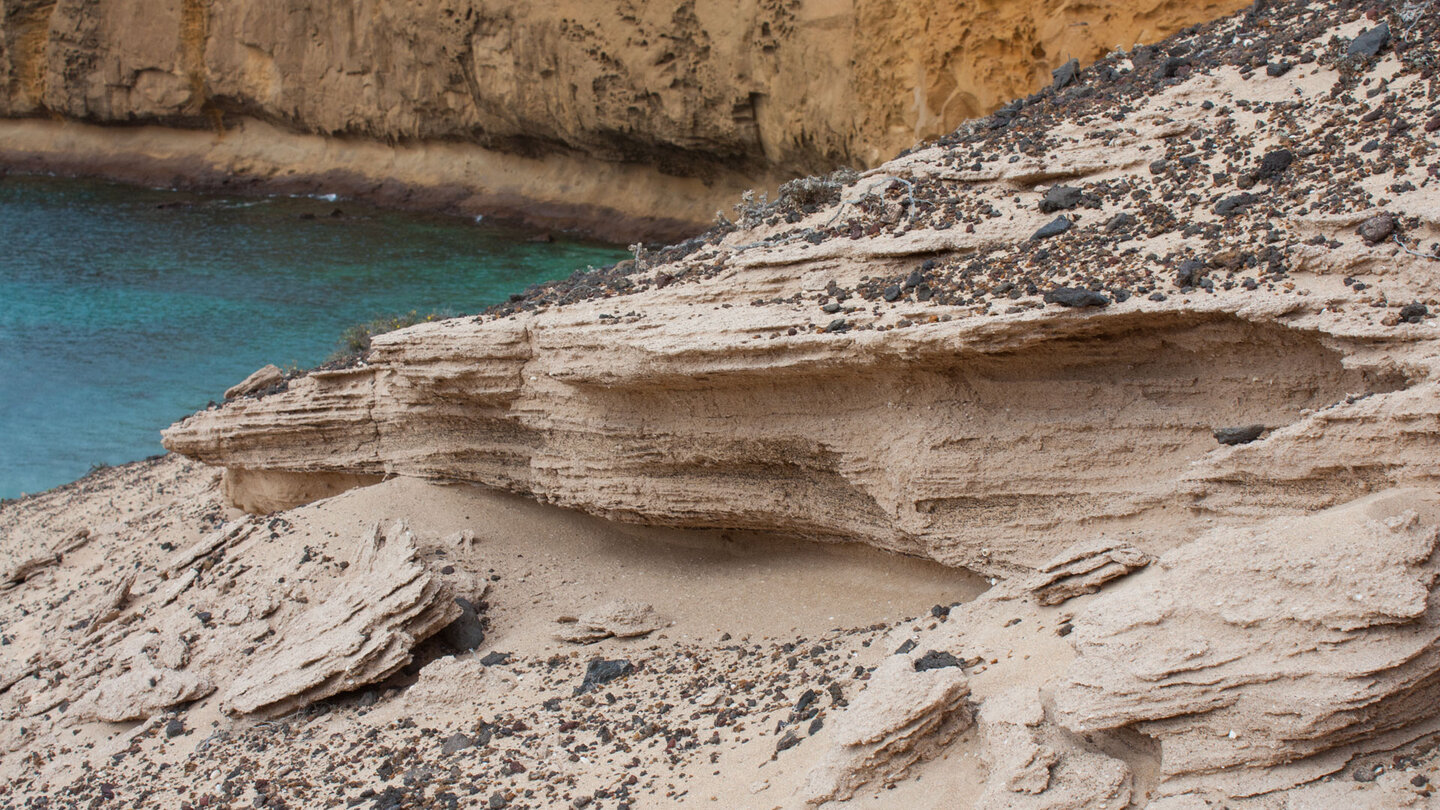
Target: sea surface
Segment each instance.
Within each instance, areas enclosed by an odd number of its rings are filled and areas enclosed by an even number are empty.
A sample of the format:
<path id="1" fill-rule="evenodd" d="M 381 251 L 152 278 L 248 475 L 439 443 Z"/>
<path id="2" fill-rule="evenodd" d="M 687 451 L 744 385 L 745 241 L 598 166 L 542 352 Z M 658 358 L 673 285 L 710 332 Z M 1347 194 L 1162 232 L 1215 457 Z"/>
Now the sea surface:
<path id="1" fill-rule="evenodd" d="M 614 246 L 565 240 L 535 241 L 536 234 L 458 219 L 382 211 L 343 200 L 304 198 L 225 198 L 68 179 L 0 176 L 0 499 L 47 489 L 84 476 L 94 465 L 119 464 L 163 452 L 158 431 L 221 396 L 224 390 L 266 363 L 304 368 L 321 364 L 337 349 L 341 333 L 353 324 L 402 313 L 474 313 L 533 283 L 565 277 L 578 268 L 608 265 L 629 254 Z"/>

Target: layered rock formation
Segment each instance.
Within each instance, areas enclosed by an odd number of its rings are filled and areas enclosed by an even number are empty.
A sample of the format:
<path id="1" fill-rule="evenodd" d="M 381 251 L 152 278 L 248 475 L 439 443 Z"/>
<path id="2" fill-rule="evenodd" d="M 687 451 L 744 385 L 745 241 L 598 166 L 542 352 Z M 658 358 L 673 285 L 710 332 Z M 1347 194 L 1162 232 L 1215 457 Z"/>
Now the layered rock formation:
<path id="1" fill-rule="evenodd" d="M 1076 618 L 1073 642 L 1079 656 L 1054 696 L 1062 724 L 1080 733 L 1133 726 L 1161 742 L 1164 775 L 1172 790 L 1221 784 L 1240 792 L 1261 793 L 1331 772 L 1338 764 L 1333 756 L 1303 759 L 1397 731 L 1414 737 L 1433 731 L 1432 716 L 1440 674 L 1440 627 L 1432 593 L 1436 576 L 1434 551 L 1440 536 L 1440 500 L 1433 490 L 1386 492 L 1302 518 L 1283 519 L 1247 529 L 1214 531 L 1161 558 L 1158 570 L 1093 602 Z"/>
<path id="2" fill-rule="evenodd" d="M 1162 553 L 1213 525 L 1327 507 L 1380 488 L 1433 482 L 1433 331 L 1422 304 L 1435 260 L 1394 241 L 1371 245 L 1353 226 L 1381 209 L 1408 223 L 1404 238 L 1422 244 L 1438 229 L 1431 135 L 1409 122 L 1386 151 L 1360 152 L 1376 127 L 1350 89 L 1367 75 L 1321 41 L 1333 29 L 1311 16 L 1294 32 L 1313 62 L 1276 77 L 1251 73 L 1260 45 L 1134 53 L 1091 69 L 1078 84 L 964 130 L 948 142 L 907 156 L 846 185 L 822 182 L 752 216 L 750 228 L 712 233 L 628 269 L 575 277 L 480 318 L 425 325 L 377 338 L 364 363 L 311 373 L 273 396 L 237 399 L 167 430 L 167 447 L 228 470 L 237 497 L 279 476 L 416 475 L 473 481 L 615 518 L 674 526 L 763 529 L 862 542 L 996 575 L 1037 569 L 1075 543 L 1108 533 L 1145 554 Z M 1430 114 L 1418 63 L 1391 56 L 1368 72 L 1388 76 L 1392 97 L 1377 119 L 1422 123 Z M 1216 441 L 1217 431 L 1259 425 L 1259 442 Z M 1377 453 L 1375 434 L 1407 437 Z M 1261 177 L 1274 156 L 1291 156 L 1285 168 Z"/>
<path id="3" fill-rule="evenodd" d="M 229 401 L 167 430 L 169 448 L 226 469 L 236 491 L 274 476 L 401 475 L 476 482 L 621 520 L 677 526 L 764 529 L 915 554 L 1009 581 L 909 639 L 871 673 L 865 700 L 816 740 L 823 753 L 796 800 L 842 799 L 862 785 L 892 783 L 958 733 L 988 762 L 984 806 L 1076 807 L 1253 799 L 1266 808 L 1371 752 L 1392 750 L 1435 731 L 1434 549 L 1440 525 L 1433 460 L 1440 434 L 1433 276 L 1440 263 L 1440 111 L 1435 102 L 1437 19 L 1403 8 L 1384 14 L 1298 4 L 1260 9 L 1195 34 L 1105 60 L 1074 79 L 864 175 L 793 185 L 778 204 L 751 207 L 742 223 L 617 269 L 572 277 L 476 318 L 420 326 L 377 338 L 363 361 L 290 380 L 285 391 Z"/>
<path id="4" fill-rule="evenodd" d="M 1440 777 L 1437 446 L 1440 442 L 1440 346 L 1433 281 L 1440 259 L 1440 19 L 1411 5 L 1371 9 L 1293 2 L 1266 6 L 1152 47 L 1114 55 L 1063 83 L 866 174 L 795 183 L 778 203 L 748 205 L 739 224 L 604 270 L 537 287 L 480 316 L 422 325 L 375 338 L 367 356 L 237 395 L 168 429 L 169 448 L 223 470 L 224 486 L 199 467 L 148 491 L 123 476 L 0 509 L 7 601 L 0 630 L 28 655 L 0 660 L 0 716 L 15 756 L 96 718 L 160 717 L 177 699 L 247 711 L 288 710 L 305 729 L 279 739 L 291 799 L 440 803 L 492 791 L 489 803 L 802 806 L 853 801 L 911 807 L 938 796 L 981 808 L 1427 807 Z M 697 591 L 756 567 L 735 561 L 739 529 L 770 531 L 751 542 L 784 547 L 788 536 L 878 547 L 983 573 L 994 587 L 975 598 L 947 587 L 906 620 L 833 630 L 863 586 L 837 593 L 807 633 L 762 643 L 709 620 L 723 597 Z M 439 585 L 476 596 L 495 581 L 519 613 L 600 566 L 680 623 L 662 630 L 643 608 L 581 616 L 594 655 L 536 646 L 522 662 L 499 648 L 431 663 L 380 698 L 334 694 L 350 667 L 382 677 L 453 609 Z M 506 521 L 516 505 L 454 482 L 474 483 L 628 523 L 711 529 L 724 575 L 694 572 L 674 551 L 695 537 L 647 547 L 649 579 L 631 580 L 636 558 L 582 548 L 551 525 L 517 530 Z M 157 556 L 154 547 L 56 517 L 67 502 L 129 515 L 133 531 L 218 522 L 222 493 L 232 504 L 275 515 L 235 519 Z M 404 509 L 438 525 L 383 564 L 339 565 L 358 523 Z M 775 561 L 738 601 L 780 603 L 826 577 Z M 63 779 L 86 799 L 115 791 L 108 767 L 80 777 L 24 776 L 18 795 L 36 796 Z M 277 700 L 260 677 L 233 678 L 235 647 L 244 660 L 287 674 Z M 555 612 L 610 596 L 509 618 L 552 643 Z M 217 749 L 253 763 L 258 725 Z M 892 558 L 865 573 L 877 582 L 909 562 Z M 64 550 L 96 544 L 87 570 Z M 216 789 L 231 798 L 275 791 L 274 787 Z M 665 593 L 661 571 L 690 577 Z M 415 730 L 427 712 L 444 734 Z M 177 633 L 198 620 L 217 632 Z"/>
<path id="5" fill-rule="evenodd" d="M 262 182 L 268 187 L 373 194 L 391 201 L 488 213 L 502 212 L 615 227 L 625 216 L 658 232 L 697 228 L 744 189 L 839 165 L 874 165 L 898 151 L 1048 82 L 1050 70 L 1070 58 L 1089 61 L 1118 46 L 1156 39 L 1239 6 L 1237 1 L 1112 0 L 1080 9 L 1059 2 L 956 5 L 932 2 L 900 6 L 887 0 L 835 2 L 533 4 L 463 0 L 410 3 L 268 5 L 234 0 L 175 0 L 165 3 L 6 0 L 0 12 L 0 116 L 50 116 L 101 124 L 154 124 L 213 132 L 198 138 L 160 132 L 108 143 L 77 127 L 5 126 L 5 162 L 206 184 Z M 608 176 L 608 185 L 578 176 L 583 171 Z"/>

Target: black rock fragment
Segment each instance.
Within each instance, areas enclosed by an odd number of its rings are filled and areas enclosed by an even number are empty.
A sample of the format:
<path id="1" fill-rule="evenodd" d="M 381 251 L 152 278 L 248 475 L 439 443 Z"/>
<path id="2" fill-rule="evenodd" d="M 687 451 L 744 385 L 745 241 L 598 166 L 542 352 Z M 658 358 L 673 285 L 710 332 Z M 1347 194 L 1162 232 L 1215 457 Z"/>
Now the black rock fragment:
<path id="1" fill-rule="evenodd" d="M 1080 65 L 1079 60 L 1074 58 L 1052 71 L 1053 82 L 1052 85 L 1052 90 L 1057 91 L 1075 82 L 1080 71 Z"/>
<path id="2" fill-rule="evenodd" d="M 1105 307 L 1111 303 L 1110 299 L 1101 293 L 1078 287 L 1061 287 L 1044 293 L 1043 300 L 1047 303 L 1054 303 L 1064 307 L 1078 308 L 1091 307 Z"/>
<path id="3" fill-rule="evenodd" d="M 1269 63 L 1266 68 L 1267 75 L 1271 77 L 1282 77 L 1293 68 L 1293 64 L 1286 61 Z"/>
<path id="4" fill-rule="evenodd" d="M 1267 153 L 1262 159 L 1259 169 L 1256 174 L 1257 180 L 1266 180 L 1279 174 L 1287 169 L 1293 164 L 1295 157 L 1289 149 L 1279 149 Z"/>
<path id="5" fill-rule="evenodd" d="M 1105 226 L 1105 232 L 1111 233 L 1129 228 L 1135 224 L 1136 220 L 1134 216 L 1126 212 L 1122 212 L 1115 215 Z"/>
<path id="6" fill-rule="evenodd" d="M 1250 443 L 1258 439 L 1267 428 L 1263 425 L 1251 425 L 1247 426 L 1222 428 L 1213 431 L 1213 435 L 1220 444 L 1230 446 Z"/>
<path id="7" fill-rule="evenodd" d="M 634 666 L 626 659 L 607 660 L 596 658 L 589 662 L 581 686 L 577 687 L 575 694 L 581 694 L 591 691 L 600 686 L 630 674 L 634 672 Z"/>
<path id="8" fill-rule="evenodd" d="M 462 597 L 456 597 L 455 601 L 462 611 L 461 615 L 440 631 L 437 635 L 440 640 L 456 652 L 467 652 L 475 649 L 483 643 L 485 636 L 483 627 L 475 607 L 470 601 Z"/>
<path id="9" fill-rule="evenodd" d="M 1381 24 L 1362 33 L 1351 42 L 1347 49 L 1347 57 L 1370 58 L 1376 56 L 1389 41 L 1390 35 L 1388 23 L 1382 22 Z"/>
<path id="10" fill-rule="evenodd" d="M 1032 236 L 1032 240 L 1038 240 L 1048 238 L 1062 234 L 1066 232 L 1071 228 L 1072 224 L 1070 220 L 1064 216 L 1060 216 L 1051 222 L 1037 230 Z"/>
<path id="11" fill-rule="evenodd" d="M 1201 279 L 1205 276 L 1207 269 L 1205 262 L 1197 260 L 1187 260 L 1181 264 L 1175 282 L 1176 286 L 1182 288 L 1199 286 Z"/>
<path id="12" fill-rule="evenodd" d="M 777 754 L 793 747 L 799 744 L 800 738 L 796 735 L 794 731 L 789 731 L 782 739 L 777 742 L 776 749 Z"/>
<path id="13" fill-rule="evenodd" d="M 465 734 L 457 732 L 446 739 L 442 745 L 441 752 L 444 755 L 450 755 L 473 746 L 473 740 Z"/>
<path id="14" fill-rule="evenodd" d="M 1404 322 L 1413 324 L 1417 324 L 1423 321 L 1428 312 L 1428 307 L 1424 304 L 1417 302 L 1413 302 L 1402 307 L 1399 313 L 1400 319 Z"/>
<path id="15" fill-rule="evenodd" d="M 819 697 L 819 693 L 812 689 L 808 689 L 799 697 L 793 710 L 795 714 L 803 714 L 810 705 Z"/>
<path id="16" fill-rule="evenodd" d="M 921 671 L 962 666 L 962 662 L 948 652 L 930 650 L 913 664 L 915 671 Z"/>
<path id="17" fill-rule="evenodd" d="M 1082 190 L 1076 187 L 1062 186 L 1055 186 L 1047 190 L 1039 204 L 1039 208 L 1042 213 L 1051 213 L 1056 211 L 1073 209 L 1081 202 Z"/>
<path id="18" fill-rule="evenodd" d="M 1231 216 L 1239 214 L 1259 200 L 1255 195 L 1248 193 L 1242 193 L 1221 199 L 1215 206 L 1214 210 L 1217 215 L 1224 216 Z"/>
<path id="19" fill-rule="evenodd" d="M 510 655 L 504 652 L 492 651 L 481 658 L 480 663 L 487 667 L 505 664 L 510 660 Z"/>
<path id="20" fill-rule="evenodd" d="M 1379 214 L 1366 220 L 1357 228 L 1357 232 L 1367 244 L 1372 245 L 1385 241 L 1394 233 L 1396 226 L 1395 216 L 1388 214 Z"/>

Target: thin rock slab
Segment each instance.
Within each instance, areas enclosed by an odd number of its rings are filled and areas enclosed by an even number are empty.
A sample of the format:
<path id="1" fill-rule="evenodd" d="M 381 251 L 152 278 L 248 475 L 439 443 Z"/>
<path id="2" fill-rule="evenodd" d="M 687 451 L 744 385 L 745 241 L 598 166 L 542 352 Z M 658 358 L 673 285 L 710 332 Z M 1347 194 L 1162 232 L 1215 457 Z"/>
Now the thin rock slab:
<path id="1" fill-rule="evenodd" d="M 917 761 L 934 756 L 975 721 L 970 707 L 968 679 L 959 667 L 916 670 L 912 657 L 894 654 L 883 661 L 875 670 L 867 687 L 833 723 L 832 748 L 808 775 L 802 794 L 807 805 L 816 806 L 832 800 L 848 800 L 862 785 L 881 780 L 899 780 Z"/>
<path id="2" fill-rule="evenodd" d="M 272 364 L 263 367 L 254 372 L 239 383 L 226 390 L 224 398 L 229 400 L 261 391 L 274 386 L 284 381 L 284 372 Z"/>
<path id="3" fill-rule="evenodd" d="M 665 626 L 667 622 L 648 604 L 620 600 L 606 603 L 583 612 L 574 622 L 567 622 L 553 635 L 559 640 L 577 643 L 593 643 L 610 637 L 623 638 L 641 637 Z"/>
<path id="4" fill-rule="evenodd" d="M 414 646 L 442 629 L 460 615 L 461 609 L 440 582 L 419 561 L 415 537 L 401 521 L 382 534 L 378 523 L 361 543 L 356 559 L 320 604 L 291 620 L 231 684 L 222 701 L 222 709 L 232 714 L 279 715 L 345 691 L 383 680 L 411 662 Z"/>
<path id="5" fill-rule="evenodd" d="M 216 689 L 209 681 L 193 673 L 171 669 L 141 666 L 101 683 L 95 690 L 84 698 L 79 709 L 81 715 L 109 722 L 122 722 L 146 719 L 170 707 L 200 699 L 212 693 Z"/>
<path id="6" fill-rule="evenodd" d="M 1095 541 L 1083 542 L 1072 546 L 1040 569 L 1026 585 L 1041 606 L 1057 605 L 1075 597 L 1096 592 L 1107 583 L 1150 564 L 1153 558 L 1139 549 L 1114 539 L 1101 538 Z"/>

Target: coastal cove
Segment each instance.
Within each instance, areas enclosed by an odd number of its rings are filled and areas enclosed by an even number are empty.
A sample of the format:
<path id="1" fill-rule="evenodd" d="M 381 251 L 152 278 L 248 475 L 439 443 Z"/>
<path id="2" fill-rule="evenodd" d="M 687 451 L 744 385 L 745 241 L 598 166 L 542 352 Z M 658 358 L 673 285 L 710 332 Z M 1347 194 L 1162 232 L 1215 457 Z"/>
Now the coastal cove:
<path id="1" fill-rule="evenodd" d="M 535 233 L 476 223 L 466 219 L 398 213 L 325 198 L 233 198 L 137 188 L 98 182 L 11 175 L 0 181 L 0 364 L 0 499 L 53 487 L 85 474 L 95 464 L 119 464 L 161 452 L 159 429 L 222 396 L 224 389 L 262 365 L 311 367 L 328 358 L 346 328 L 371 319 L 409 312 L 455 314 L 479 311 L 534 283 L 567 276 L 576 269 L 610 264 L 628 255 L 619 247 L 561 239 L 538 241 Z"/>

